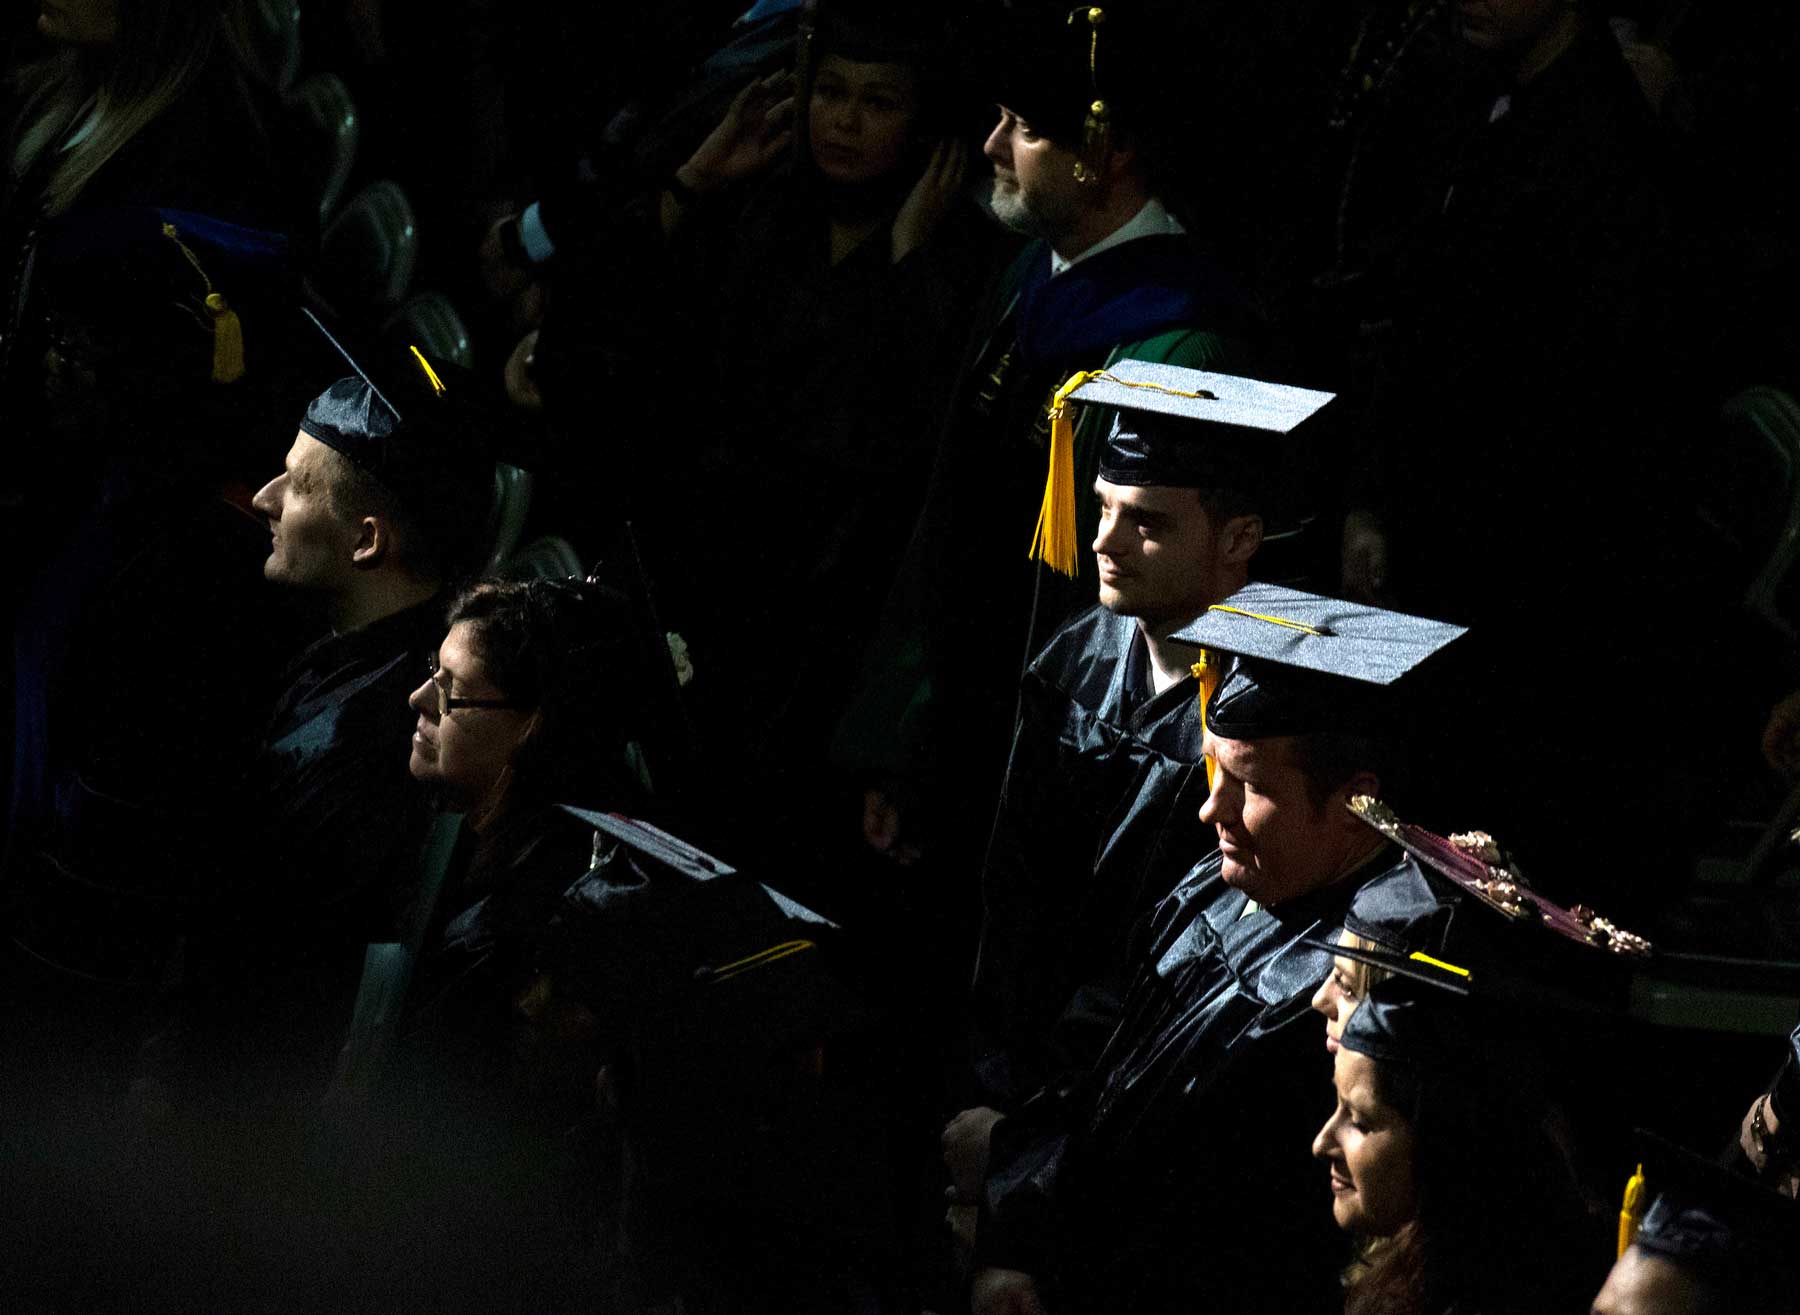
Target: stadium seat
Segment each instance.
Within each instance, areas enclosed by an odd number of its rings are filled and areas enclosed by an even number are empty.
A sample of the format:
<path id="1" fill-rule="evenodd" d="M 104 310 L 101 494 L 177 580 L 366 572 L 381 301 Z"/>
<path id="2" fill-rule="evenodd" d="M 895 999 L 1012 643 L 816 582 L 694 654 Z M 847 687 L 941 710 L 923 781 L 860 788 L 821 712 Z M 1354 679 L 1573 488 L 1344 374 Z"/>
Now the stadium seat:
<path id="1" fill-rule="evenodd" d="M 386 335 L 398 341 L 417 345 L 427 354 L 466 369 L 473 368 L 473 354 L 468 330 L 462 318 L 450 301 L 439 293 L 425 293 L 409 298 L 383 329 Z"/>
<path id="2" fill-rule="evenodd" d="M 391 180 L 379 180 L 362 189 L 343 208 L 323 235 L 318 263 L 312 277 L 313 289 L 340 317 L 349 320 L 385 320 L 403 301 L 410 285 L 417 254 L 418 238 L 413 210 L 403 190 Z"/>
<path id="3" fill-rule="evenodd" d="M 321 73 L 307 77 L 289 92 L 288 101 L 298 121 L 304 141 L 302 164 L 317 197 L 320 226 L 327 225 L 335 213 L 354 166 L 360 135 L 360 120 L 347 87 L 335 74 Z"/>

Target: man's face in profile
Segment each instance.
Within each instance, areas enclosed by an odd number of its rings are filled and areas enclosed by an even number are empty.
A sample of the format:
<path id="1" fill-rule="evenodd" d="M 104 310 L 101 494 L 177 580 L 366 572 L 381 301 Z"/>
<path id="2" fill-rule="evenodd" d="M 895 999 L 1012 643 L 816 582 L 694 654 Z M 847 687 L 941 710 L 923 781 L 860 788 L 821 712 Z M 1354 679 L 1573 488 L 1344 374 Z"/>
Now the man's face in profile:
<path id="1" fill-rule="evenodd" d="M 1122 485 L 1098 478 L 1094 487 L 1100 510 L 1099 529 L 1092 546 L 1099 574 L 1099 602 L 1115 614 L 1138 618 L 1152 628 L 1190 618 L 1230 593 L 1223 536 L 1206 510 L 1198 490 L 1183 487 Z"/>
<path id="2" fill-rule="evenodd" d="M 255 494 L 252 505 L 270 521 L 271 545 L 263 570 L 266 579 L 294 587 L 329 590 L 340 586 L 352 568 L 351 558 L 356 542 L 356 526 L 346 520 L 335 507 L 330 492 L 338 458 L 325 444 L 299 432 L 286 457 L 283 471 Z"/>
<path id="3" fill-rule="evenodd" d="M 984 153 L 995 168 L 992 205 L 995 216 L 1008 227 L 1031 236 L 1043 237 L 1054 244 L 1058 236 L 1067 233 L 1088 202 L 1082 185 L 1073 178 L 1078 156 L 1035 130 L 1029 122 L 1000 105 L 999 121 L 984 144 Z"/>

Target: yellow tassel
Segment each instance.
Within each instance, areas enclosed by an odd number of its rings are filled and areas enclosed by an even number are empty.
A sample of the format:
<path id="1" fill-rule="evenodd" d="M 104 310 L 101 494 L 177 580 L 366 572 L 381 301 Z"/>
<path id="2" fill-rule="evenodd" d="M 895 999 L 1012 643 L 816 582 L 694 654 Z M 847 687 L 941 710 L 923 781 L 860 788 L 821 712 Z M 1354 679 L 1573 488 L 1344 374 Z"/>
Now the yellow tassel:
<path id="1" fill-rule="evenodd" d="M 1647 1187 L 1642 1164 L 1638 1164 L 1625 1189 L 1619 1220 L 1617 1255 L 1622 1257 L 1634 1241 L 1641 1219 L 1647 1194 Z"/>
<path id="2" fill-rule="evenodd" d="M 1049 468 L 1039 517 L 1028 556 L 1042 561 L 1061 574 L 1073 578 L 1078 573 L 1078 560 L 1073 463 L 1073 425 L 1068 413 L 1068 396 L 1093 376 L 1092 372 L 1077 372 L 1057 390 L 1050 408 Z"/>
<path id="3" fill-rule="evenodd" d="M 242 378 L 245 372 L 244 347 L 241 321 L 221 293 L 214 291 L 212 282 L 192 250 L 181 241 L 178 230 L 172 223 L 163 222 L 162 234 L 172 241 L 205 285 L 204 303 L 211 317 L 214 340 L 213 364 L 211 378 L 215 383 L 230 383 Z"/>
<path id="4" fill-rule="evenodd" d="M 410 345 L 410 350 L 426 377 L 434 392 L 434 396 L 441 397 L 447 393 L 447 388 L 437 373 L 424 355 L 416 345 Z"/>
<path id="5" fill-rule="evenodd" d="M 1202 647 L 1198 660 L 1191 666 L 1191 673 L 1199 683 L 1198 699 L 1201 731 L 1203 738 L 1206 730 L 1206 712 L 1208 704 L 1219 683 L 1220 673 L 1218 664 L 1212 662 L 1207 651 Z M 1209 754 L 1203 758 L 1210 793 L 1215 769 L 1213 760 Z"/>
<path id="6" fill-rule="evenodd" d="M 1111 147 L 1110 108 L 1100 94 L 1097 65 L 1099 31 L 1107 16 L 1104 8 L 1082 6 L 1071 11 L 1066 21 L 1072 26 L 1085 19 L 1090 30 L 1089 80 L 1093 98 L 1084 121 L 1082 153 L 1074 169 L 1075 180 L 1085 184 L 1096 184 L 1104 178 Z"/>
<path id="7" fill-rule="evenodd" d="M 245 375 L 244 349 L 241 321 L 222 294 L 214 292 L 206 296 L 205 303 L 213 321 L 214 344 L 212 381 L 216 383 L 233 383 Z"/>

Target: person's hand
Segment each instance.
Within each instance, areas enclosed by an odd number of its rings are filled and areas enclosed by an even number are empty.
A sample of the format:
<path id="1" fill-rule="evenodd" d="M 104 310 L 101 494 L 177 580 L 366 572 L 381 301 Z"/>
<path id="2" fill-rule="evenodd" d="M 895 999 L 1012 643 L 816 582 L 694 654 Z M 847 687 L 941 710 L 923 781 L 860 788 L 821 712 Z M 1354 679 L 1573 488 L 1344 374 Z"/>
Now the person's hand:
<path id="1" fill-rule="evenodd" d="M 1772 709 L 1762 737 L 1762 752 L 1769 765 L 1780 774 L 1790 779 L 1800 775 L 1800 690 L 1783 699 Z"/>
<path id="2" fill-rule="evenodd" d="M 938 143 L 924 169 L 898 213 L 892 227 L 891 262 L 898 263 L 927 241 L 942 221 L 960 194 L 967 167 L 967 153 L 958 141 L 946 139 Z"/>
<path id="3" fill-rule="evenodd" d="M 721 122 L 677 172 L 678 181 L 698 194 L 755 176 L 771 165 L 794 140 L 795 100 L 788 73 L 784 69 L 744 87 L 733 100 Z"/>
<path id="4" fill-rule="evenodd" d="M 989 1162 L 992 1129 L 1004 1117 L 999 1110 L 983 1106 L 960 1111 L 946 1126 L 941 1137 L 942 1159 L 951 1177 L 951 1199 L 955 1205 L 976 1205 L 979 1201 Z"/>
<path id="5" fill-rule="evenodd" d="M 510 400 L 521 409 L 534 414 L 543 410 L 543 400 L 533 374 L 535 351 L 539 331 L 534 329 L 522 338 L 507 361 L 504 372 L 505 389 Z"/>
<path id="6" fill-rule="evenodd" d="M 1045 1310 L 1032 1277 L 1021 1271 L 988 1267 L 977 1272 L 971 1290 L 971 1315 L 1045 1315 Z"/>
<path id="7" fill-rule="evenodd" d="M 1343 592 L 1348 599 L 1378 605 L 1388 597 L 1388 545 L 1385 533 L 1372 513 L 1356 509 L 1347 515 L 1344 526 L 1341 563 Z"/>
<path id="8" fill-rule="evenodd" d="M 512 261 L 502 235 L 505 230 L 518 222 L 518 215 L 510 214 L 496 221 L 489 227 L 478 249 L 479 272 L 484 287 L 495 301 L 505 301 L 515 297 L 524 290 L 531 280 L 531 271 Z"/>

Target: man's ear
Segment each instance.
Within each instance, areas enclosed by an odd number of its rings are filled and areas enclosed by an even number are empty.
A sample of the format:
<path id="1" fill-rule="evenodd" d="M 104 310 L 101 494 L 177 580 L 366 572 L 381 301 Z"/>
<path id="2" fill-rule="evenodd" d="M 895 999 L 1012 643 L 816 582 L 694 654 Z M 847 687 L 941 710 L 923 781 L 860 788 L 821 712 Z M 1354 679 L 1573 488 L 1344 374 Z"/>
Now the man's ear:
<path id="1" fill-rule="evenodd" d="M 392 529 L 383 518 L 372 516 L 364 516 L 357 525 L 357 536 L 352 554 L 352 561 L 355 566 L 366 569 L 373 568 L 382 564 L 392 549 Z"/>
<path id="2" fill-rule="evenodd" d="M 1364 829 L 1364 824 L 1347 809 L 1349 801 L 1359 795 L 1368 795 L 1379 799 L 1381 786 L 1379 778 L 1375 773 L 1365 770 L 1358 772 L 1340 786 L 1331 797 L 1331 806 L 1339 812 L 1343 819 L 1360 829 Z"/>
<path id="3" fill-rule="evenodd" d="M 1264 535 L 1264 522 L 1259 514 L 1248 514 L 1228 518 L 1220 532 L 1220 554 L 1223 562 L 1233 565 L 1241 565 L 1248 562 L 1260 548 Z"/>
<path id="4" fill-rule="evenodd" d="M 1109 186 L 1116 186 L 1127 179 L 1139 177 L 1139 159 L 1134 140 L 1128 135 L 1121 135 L 1115 127 L 1112 134 L 1104 166 L 1104 174 Z"/>

